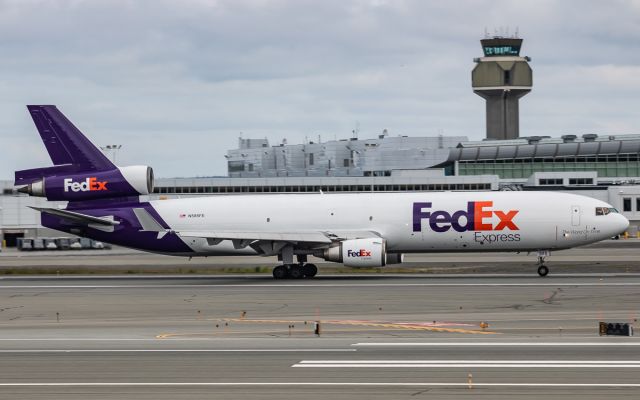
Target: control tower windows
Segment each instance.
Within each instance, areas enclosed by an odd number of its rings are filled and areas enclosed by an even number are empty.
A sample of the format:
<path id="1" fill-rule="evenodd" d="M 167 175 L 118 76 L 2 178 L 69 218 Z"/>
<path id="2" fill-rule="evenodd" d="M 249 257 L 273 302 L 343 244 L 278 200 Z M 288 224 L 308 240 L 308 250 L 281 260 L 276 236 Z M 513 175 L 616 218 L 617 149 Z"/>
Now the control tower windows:
<path id="1" fill-rule="evenodd" d="M 520 46 L 513 46 L 507 45 L 501 46 L 484 46 L 483 49 L 485 57 L 500 56 L 518 56 L 520 51 Z"/>

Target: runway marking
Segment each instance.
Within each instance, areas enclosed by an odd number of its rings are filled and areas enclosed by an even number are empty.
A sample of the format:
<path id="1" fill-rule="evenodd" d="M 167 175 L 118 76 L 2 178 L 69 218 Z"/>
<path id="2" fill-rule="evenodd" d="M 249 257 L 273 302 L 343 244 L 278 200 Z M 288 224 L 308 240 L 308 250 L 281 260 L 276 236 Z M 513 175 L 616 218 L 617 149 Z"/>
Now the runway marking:
<path id="1" fill-rule="evenodd" d="M 147 341 L 154 342 L 157 340 L 154 338 L 61 338 L 55 337 L 57 338 L 0 338 L 0 341 L 75 341 L 136 341 Z"/>
<path id="2" fill-rule="evenodd" d="M 242 284 L 197 284 L 187 285 L 183 284 L 171 285 L 56 285 L 0 285 L 0 289 L 114 289 L 130 288 L 131 289 L 142 289 L 147 288 L 152 289 L 181 288 L 235 288 L 239 287 L 250 288 L 325 287 L 436 287 L 561 287 L 565 286 L 580 287 L 633 287 L 640 286 L 640 282 L 595 282 L 591 283 L 587 282 L 579 282 L 547 281 L 539 283 L 381 283 L 377 284 L 369 283 L 337 284 Z"/>
<path id="3" fill-rule="evenodd" d="M 626 368 L 640 368 L 640 365 L 634 364 L 601 364 L 597 365 L 585 364 L 470 364 L 319 364 L 315 365 L 305 364 L 296 364 L 291 367 L 321 368 Z"/>
<path id="4" fill-rule="evenodd" d="M 370 360 L 302 360 L 297 364 L 423 364 L 427 363 L 438 364 L 515 364 L 574 364 L 578 363 L 583 364 L 636 364 L 640 365 L 640 360 Z"/>
<path id="5" fill-rule="evenodd" d="M 513 346 L 517 347 L 526 346 L 537 346 L 541 347 L 560 346 L 571 346 L 580 347 L 595 346 L 599 347 L 606 346 L 640 346 L 640 341 L 626 342 L 545 342 L 458 342 L 452 341 L 450 342 L 364 342 L 351 344 L 354 346 L 422 346 L 445 347 L 449 346 L 454 347 L 466 346 L 473 347 L 489 346 L 490 347 L 504 347 Z"/>
<path id="6" fill-rule="evenodd" d="M 473 334 L 488 335 L 499 334 L 498 332 L 472 329 L 454 328 L 447 326 L 474 326 L 471 324 L 459 323 L 435 322 L 437 323 L 396 322 L 357 320 L 320 320 L 320 325 L 338 325 L 361 326 L 390 329 L 411 330 L 416 330 L 453 333 Z M 227 322 L 240 323 L 271 324 L 305 324 L 309 328 L 313 327 L 314 320 L 287 320 L 265 319 L 227 318 L 225 319 L 216 319 L 208 321 L 218 321 L 221 323 L 229 323 Z M 157 339 L 167 339 L 175 337 L 179 337 L 199 335 L 211 335 L 211 333 L 164 333 L 156 336 Z"/>
<path id="7" fill-rule="evenodd" d="M 609 361 L 605 360 L 600 361 L 584 360 L 483 360 L 479 361 L 469 360 L 304 360 L 292 365 L 293 368 L 640 368 L 640 361 L 618 360 Z"/>
<path id="8" fill-rule="evenodd" d="M 191 353 L 224 352 L 246 352 L 250 353 L 255 352 L 337 352 L 356 352 L 358 349 L 40 349 L 25 349 L 23 350 L 0 350 L 0 353 L 133 353 L 156 352 L 162 353 L 165 352 L 169 353 L 173 352 L 180 353 Z"/>
<path id="9" fill-rule="evenodd" d="M 261 386 L 300 387 L 304 386 L 366 387 L 456 387 L 468 388 L 469 383 L 451 382 L 13 382 L 9 383 L 0 383 L 0 387 L 127 387 L 173 387 L 200 386 L 216 387 L 233 386 Z M 473 387 L 510 387 L 514 388 L 523 387 L 587 388 L 640 388 L 640 383 L 543 383 L 539 382 L 525 383 L 480 383 L 474 382 Z"/>

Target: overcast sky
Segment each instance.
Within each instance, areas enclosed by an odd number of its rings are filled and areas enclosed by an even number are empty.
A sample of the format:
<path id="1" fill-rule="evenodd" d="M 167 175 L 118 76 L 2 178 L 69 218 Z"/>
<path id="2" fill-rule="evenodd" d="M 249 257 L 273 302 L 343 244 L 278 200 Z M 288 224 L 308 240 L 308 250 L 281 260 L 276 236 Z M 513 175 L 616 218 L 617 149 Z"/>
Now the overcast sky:
<path id="1" fill-rule="evenodd" d="M 550 135 L 594 133 L 615 134 L 640 133 L 640 1 L 498 1 L 384 1 L 311 0 L 145 1 L 87 0 L 57 1 L 0 0 L 0 178 L 12 178 L 14 170 L 51 165 L 25 104 L 56 104 L 95 144 L 123 144 L 117 164 L 150 164 L 160 177 L 226 175 L 225 151 L 236 146 L 240 131 L 245 138 L 267 138 L 275 145 L 286 137 L 291 144 L 321 136 L 323 140 L 348 137 L 358 125 L 361 138 L 374 137 L 386 128 L 393 135 L 463 135 L 480 140 L 485 135 L 484 100 L 472 93 L 470 80 L 473 58 L 481 56 L 479 41 L 486 30 L 509 26 L 511 34 L 517 27 L 524 42 L 521 54 L 532 57 L 534 90 L 520 101 L 520 135 Z"/>

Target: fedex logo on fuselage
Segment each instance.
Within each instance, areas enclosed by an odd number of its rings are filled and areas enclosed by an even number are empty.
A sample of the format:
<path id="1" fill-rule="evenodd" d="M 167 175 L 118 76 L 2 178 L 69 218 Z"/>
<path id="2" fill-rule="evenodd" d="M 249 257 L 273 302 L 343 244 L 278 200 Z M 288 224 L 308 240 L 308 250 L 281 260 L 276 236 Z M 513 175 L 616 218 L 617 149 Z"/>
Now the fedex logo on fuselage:
<path id="1" fill-rule="evenodd" d="M 453 228 L 456 232 L 475 231 L 498 231 L 508 229 L 514 231 L 519 229 L 517 225 L 513 222 L 514 217 L 518 214 L 519 210 L 514 210 L 504 211 L 492 209 L 493 205 L 493 201 L 471 201 L 467 203 L 467 210 L 459 210 L 452 213 L 443 210 L 429 211 L 432 206 L 432 202 L 419 202 L 413 203 L 413 231 L 418 232 L 422 231 L 422 221 L 427 219 L 430 228 L 436 232 L 446 232 Z M 494 225 L 493 220 L 494 216 L 498 218 L 498 223 Z"/>
<path id="2" fill-rule="evenodd" d="M 361 249 L 357 251 L 354 251 L 349 249 L 347 252 L 347 256 L 350 257 L 371 257 L 371 251 L 367 251 L 366 249 Z"/>
<path id="3" fill-rule="evenodd" d="M 74 192 L 99 191 L 107 191 L 107 181 L 98 181 L 96 177 L 88 177 L 85 181 L 79 182 L 75 182 L 70 178 L 66 178 L 63 182 L 64 192 L 68 192 L 70 191 Z"/>

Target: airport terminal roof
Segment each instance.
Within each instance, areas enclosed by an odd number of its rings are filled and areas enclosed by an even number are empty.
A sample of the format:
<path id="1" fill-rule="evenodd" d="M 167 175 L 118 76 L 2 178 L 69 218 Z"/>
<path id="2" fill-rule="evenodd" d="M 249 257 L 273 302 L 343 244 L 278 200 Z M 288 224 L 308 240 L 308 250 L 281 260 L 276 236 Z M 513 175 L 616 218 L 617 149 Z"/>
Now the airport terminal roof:
<path id="1" fill-rule="evenodd" d="M 475 142 L 462 142 L 455 148 L 451 149 L 447 162 L 501 159 L 536 158 L 588 156 L 640 153 L 640 135 L 628 135 L 600 136 L 593 134 L 588 134 L 581 137 L 574 135 L 565 135 L 560 138 L 540 137 L 529 137 L 512 140 L 499 140 Z"/>

